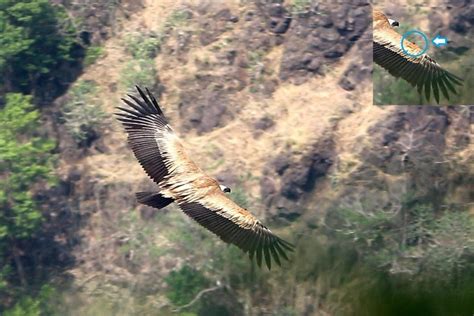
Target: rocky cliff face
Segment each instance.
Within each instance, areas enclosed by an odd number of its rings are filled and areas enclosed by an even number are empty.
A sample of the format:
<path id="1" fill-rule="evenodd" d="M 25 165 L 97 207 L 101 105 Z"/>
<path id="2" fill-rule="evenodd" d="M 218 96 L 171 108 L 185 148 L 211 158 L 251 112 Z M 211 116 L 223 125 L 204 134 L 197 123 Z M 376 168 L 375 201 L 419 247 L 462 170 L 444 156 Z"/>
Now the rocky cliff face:
<path id="1" fill-rule="evenodd" d="M 126 35 L 133 33 L 161 32 L 160 53 L 149 61 L 149 67 L 156 67 L 162 105 L 173 126 L 187 144 L 189 152 L 207 172 L 237 190 L 250 209 L 267 222 L 273 221 L 285 232 L 313 229 L 323 224 L 326 215 L 339 205 L 351 205 L 364 199 L 368 210 L 393 208 L 408 192 L 415 192 L 419 200 L 446 199 L 455 204 L 467 204 L 470 198 L 468 183 L 472 183 L 472 164 L 474 153 L 470 140 L 474 114 L 469 107 L 377 107 L 372 105 L 370 25 L 371 5 L 363 0 L 345 4 L 319 3 L 297 8 L 281 1 L 175 2 L 145 2 L 131 14 L 126 16 L 116 33 L 104 42 L 105 55 L 86 70 L 79 80 L 93 80 L 99 88 L 97 95 L 103 110 L 109 114 L 93 139 L 86 143 L 76 144 L 59 120 L 50 123 L 59 140 L 61 185 L 58 191 L 46 193 L 53 200 L 54 216 L 64 222 L 74 218 L 74 223 L 62 237 L 74 259 L 69 272 L 75 276 L 75 284 L 89 294 L 104 290 L 105 283 L 117 288 L 135 278 L 137 288 L 156 294 L 164 287 L 163 275 L 187 262 L 203 262 L 203 255 L 185 248 L 166 230 L 188 225 L 185 230 L 198 240 L 204 233 L 173 209 L 161 211 L 160 223 L 155 223 L 156 211 L 136 204 L 133 192 L 154 188 L 126 146 L 125 135 L 111 114 L 128 87 L 121 86 L 121 70 L 132 58 L 126 51 Z M 457 18 L 449 26 L 461 32 L 468 19 Z M 155 257 L 149 252 L 156 245 L 167 250 Z M 53 111 L 58 115 L 65 100 L 58 99 Z M 153 237 L 137 235 L 137 230 L 146 230 Z M 267 305 L 271 307 L 277 297 L 267 297 Z M 300 301 L 300 312 L 312 309 Z M 162 280 L 151 285 L 147 280 Z M 167 305 L 163 297 L 158 304 Z"/>

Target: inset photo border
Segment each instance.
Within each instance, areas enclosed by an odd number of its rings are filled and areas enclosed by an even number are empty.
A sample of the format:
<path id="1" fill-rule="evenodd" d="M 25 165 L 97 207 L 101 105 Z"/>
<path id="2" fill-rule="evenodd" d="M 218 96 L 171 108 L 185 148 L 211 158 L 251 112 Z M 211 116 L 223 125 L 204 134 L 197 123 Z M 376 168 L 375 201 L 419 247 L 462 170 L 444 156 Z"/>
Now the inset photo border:
<path id="1" fill-rule="evenodd" d="M 373 105 L 474 105 L 474 31 L 470 26 L 469 20 L 474 19 L 474 2 L 463 6 L 451 6 L 446 3 L 424 1 L 409 5 L 404 1 L 374 1 L 373 8 L 373 57 L 374 61 L 373 76 Z"/>

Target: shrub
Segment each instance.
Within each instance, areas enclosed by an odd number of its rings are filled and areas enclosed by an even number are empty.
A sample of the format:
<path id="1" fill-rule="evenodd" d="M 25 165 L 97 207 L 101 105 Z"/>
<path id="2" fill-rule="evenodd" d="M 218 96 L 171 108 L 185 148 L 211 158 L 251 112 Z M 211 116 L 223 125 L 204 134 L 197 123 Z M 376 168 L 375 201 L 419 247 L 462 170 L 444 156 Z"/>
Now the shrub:
<path id="1" fill-rule="evenodd" d="M 69 100 L 63 108 L 63 117 L 65 122 L 66 130 L 70 133 L 77 143 L 81 143 L 94 136 L 106 115 L 101 108 L 101 102 L 96 96 L 97 90 L 97 86 L 95 82 L 90 80 L 83 80 L 78 82 L 70 89 L 69 96 Z"/>
<path id="2" fill-rule="evenodd" d="M 165 31 L 169 30 L 185 25 L 190 18 L 191 18 L 191 14 L 190 11 L 182 9 L 178 9 L 178 10 L 173 11 L 168 17 L 165 22 L 164 29 L 165 27 Z"/>
<path id="3" fill-rule="evenodd" d="M 104 55 L 104 51 L 103 47 L 99 46 L 89 46 L 86 51 L 86 55 L 84 59 L 84 64 L 85 66 L 89 66 L 95 63 L 97 60 L 98 59 Z"/>
<path id="4" fill-rule="evenodd" d="M 161 37 L 157 34 L 153 32 L 147 34 L 143 33 L 136 33 L 128 34 L 125 39 L 126 52 L 132 56 L 137 59 L 150 59 L 156 57 L 160 50 L 161 41 Z"/>
<path id="5" fill-rule="evenodd" d="M 123 69 L 121 73 L 121 84 L 123 89 L 130 93 L 136 93 L 135 85 L 141 86 L 154 87 L 157 83 L 157 74 L 153 59 L 141 59 L 139 60 L 133 60 L 127 63 Z"/>
<path id="6" fill-rule="evenodd" d="M 159 246 L 157 239 L 158 233 L 160 229 L 157 225 L 155 221 L 142 221 L 134 210 L 131 212 L 124 216 L 120 219 L 118 228 L 123 234 L 125 236 L 123 244 L 119 248 L 119 252 L 124 255 L 130 257 L 130 254 L 133 253 L 133 260 L 137 263 L 143 263 L 143 261 L 149 261 L 153 262 L 153 259 L 159 258 L 161 256 L 168 250 Z"/>
<path id="7" fill-rule="evenodd" d="M 338 232 L 355 243 L 357 251 L 371 264 L 393 274 L 407 274 L 418 278 L 422 281 L 450 282 L 456 273 L 472 265 L 472 261 L 468 260 L 474 255 L 474 242 L 470 237 L 474 232 L 474 219 L 467 211 L 459 210 L 446 210 L 441 213 L 428 204 L 415 204 L 396 212 L 377 211 L 373 213 L 348 209 L 341 209 L 337 211 L 342 224 L 338 225 Z"/>
<path id="8" fill-rule="evenodd" d="M 295 14 L 301 13 L 309 11 L 312 1 L 310 0 L 293 0 L 291 6 L 291 11 L 294 15 Z"/>
<path id="9" fill-rule="evenodd" d="M 180 270 L 170 272 L 166 277 L 165 281 L 168 286 L 167 296 L 170 301 L 177 306 L 184 305 L 190 302 L 202 289 L 206 288 L 209 284 L 209 280 L 199 271 L 185 264 Z"/>
<path id="10" fill-rule="evenodd" d="M 5 311 L 4 316 L 32 316 L 51 315 L 55 315 L 54 311 L 50 305 L 49 302 L 53 296 L 57 295 L 56 290 L 48 285 L 44 285 L 41 289 L 36 297 L 28 296 L 22 298 L 10 309 Z"/>

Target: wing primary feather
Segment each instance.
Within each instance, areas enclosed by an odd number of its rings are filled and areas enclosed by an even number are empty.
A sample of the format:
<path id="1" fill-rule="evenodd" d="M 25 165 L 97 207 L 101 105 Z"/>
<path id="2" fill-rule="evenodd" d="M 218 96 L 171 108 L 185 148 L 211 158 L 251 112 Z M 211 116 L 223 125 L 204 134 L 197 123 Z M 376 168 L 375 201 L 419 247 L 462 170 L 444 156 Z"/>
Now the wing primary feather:
<path id="1" fill-rule="evenodd" d="M 437 102 L 439 105 L 439 99 L 440 95 L 439 91 L 442 90 L 440 91 L 444 94 L 443 88 L 444 88 L 442 77 L 444 77 L 446 73 L 446 71 L 440 67 L 439 66 L 435 66 L 436 74 L 435 83 L 438 96 Z M 448 99 L 449 101 L 449 98 Z"/>
<path id="2" fill-rule="evenodd" d="M 437 103 L 439 104 L 439 89 L 438 87 L 436 78 L 432 80 L 432 84 L 434 96 Z"/>
<path id="3" fill-rule="evenodd" d="M 260 234 L 260 232 L 258 238 L 258 243 L 256 251 L 257 259 L 257 264 L 260 268 L 261 267 L 262 261 L 262 251 L 263 253 L 262 240 Z"/>
<path id="4" fill-rule="evenodd" d="M 431 70 L 428 65 L 427 74 L 427 76 L 425 84 L 425 95 L 428 102 L 430 100 L 431 86 L 431 79 L 432 81 L 431 74 Z"/>
<path id="5" fill-rule="evenodd" d="M 141 115 L 139 114 L 146 115 L 150 113 L 145 112 L 144 109 L 137 105 L 127 99 L 123 98 L 120 99 L 129 106 L 136 110 L 139 113 L 136 113 L 137 116 Z"/>
<path id="6" fill-rule="evenodd" d="M 258 234 L 254 231 L 256 230 L 251 230 L 251 235 L 252 237 L 250 245 L 250 251 L 249 255 L 251 256 L 251 260 L 256 252 L 258 244 Z"/>
<path id="7" fill-rule="evenodd" d="M 284 240 L 277 237 L 281 243 L 283 247 L 287 249 L 289 251 L 294 251 L 295 246 L 292 244 Z"/>
<path id="8" fill-rule="evenodd" d="M 131 114 L 133 118 L 137 118 L 137 115 L 140 113 L 137 113 L 129 109 L 119 106 L 116 108 L 124 112 L 128 112 L 126 113 Z M 118 112 L 115 114 L 122 116 L 126 114 L 119 112 Z"/>
<path id="9" fill-rule="evenodd" d="M 445 85 L 444 80 L 445 75 L 444 73 L 439 77 L 438 84 L 441 89 L 443 95 L 448 101 L 449 99 L 449 94 Z"/>
<path id="10" fill-rule="evenodd" d="M 451 81 L 457 85 L 462 85 L 463 79 L 447 71 L 446 70 L 446 74 L 451 80 Z"/>
<path id="11" fill-rule="evenodd" d="M 264 246 L 263 246 L 266 264 L 269 270 L 271 270 L 271 259 L 269 249 L 269 243 L 270 245 L 269 239 L 270 235 L 264 232 Z"/>
<path id="12" fill-rule="evenodd" d="M 278 252 L 285 260 L 289 261 L 289 259 L 284 251 L 281 247 L 280 245 L 281 241 L 282 240 L 277 240 L 277 242 L 275 242 L 275 247 Z"/>
<path id="13" fill-rule="evenodd" d="M 148 88 L 145 88 L 148 94 L 148 95 L 152 102 L 158 112 L 158 114 L 164 116 L 164 115 L 156 99 L 152 93 L 150 92 Z"/>
<path id="14" fill-rule="evenodd" d="M 281 262 L 279 258 L 278 254 L 275 249 L 274 247 L 275 241 L 276 243 L 275 238 L 270 245 L 270 250 L 272 253 L 272 255 L 276 263 L 280 266 L 281 266 Z"/>
<path id="15" fill-rule="evenodd" d="M 129 94 L 128 97 L 132 99 L 134 101 L 145 111 L 147 111 L 143 114 L 153 114 L 155 112 L 153 108 L 148 107 L 148 105 L 141 100 L 134 96 Z"/>
<path id="16" fill-rule="evenodd" d="M 156 110 L 155 108 L 146 95 L 140 88 L 139 86 L 136 86 L 136 88 L 138 91 L 140 95 L 145 102 L 147 108 L 149 109 L 150 113 L 154 113 Z"/>
<path id="17" fill-rule="evenodd" d="M 446 85 L 450 91 L 454 94 L 458 93 L 456 91 L 456 90 L 450 81 L 448 76 L 446 76 L 442 78 L 444 79 L 443 80 Z"/>

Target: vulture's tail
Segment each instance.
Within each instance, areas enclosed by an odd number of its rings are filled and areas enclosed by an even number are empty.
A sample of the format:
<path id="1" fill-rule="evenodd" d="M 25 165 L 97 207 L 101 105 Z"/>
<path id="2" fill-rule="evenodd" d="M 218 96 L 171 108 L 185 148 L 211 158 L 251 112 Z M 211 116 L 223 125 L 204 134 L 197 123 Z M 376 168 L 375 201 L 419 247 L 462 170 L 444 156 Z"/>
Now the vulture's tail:
<path id="1" fill-rule="evenodd" d="M 172 198 L 168 198 L 163 196 L 158 192 L 137 192 L 136 195 L 137 201 L 142 204 L 159 209 L 163 208 L 168 205 L 174 201 Z"/>

